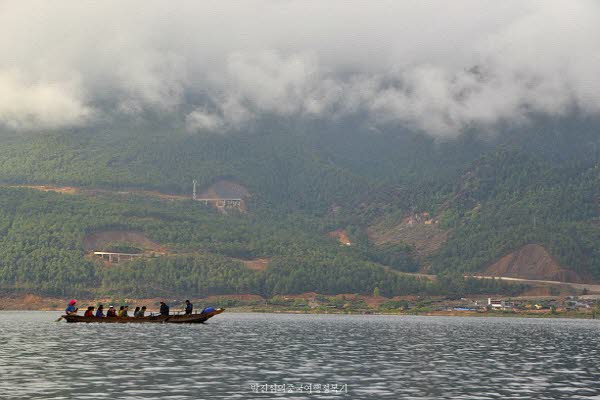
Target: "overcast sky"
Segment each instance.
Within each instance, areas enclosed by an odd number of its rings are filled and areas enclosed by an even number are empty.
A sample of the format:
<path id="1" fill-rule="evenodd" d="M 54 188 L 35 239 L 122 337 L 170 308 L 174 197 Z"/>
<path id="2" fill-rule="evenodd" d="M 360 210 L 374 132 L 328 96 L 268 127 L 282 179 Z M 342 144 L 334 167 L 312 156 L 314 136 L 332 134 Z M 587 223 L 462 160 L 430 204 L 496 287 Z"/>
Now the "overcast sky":
<path id="1" fill-rule="evenodd" d="M 245 129 L 263 115 L 332 120 L 362 114 L 369 124 L 403 124 L 436 135 L 454 135 L 469 126 L 492 126 L 500 121 L 525 121 L 529 112 L 563 114 L 575 109 L 588 114 L 600 112 L 600 2 L 596 1 L 377 1 L 176 1 L 59 1 L 0 1 L 0 124 L 18 130 L 39 130 L 107 124 L 116 116 L 133 118 L 149 110 L 182 119 L 189 131 Z"/>

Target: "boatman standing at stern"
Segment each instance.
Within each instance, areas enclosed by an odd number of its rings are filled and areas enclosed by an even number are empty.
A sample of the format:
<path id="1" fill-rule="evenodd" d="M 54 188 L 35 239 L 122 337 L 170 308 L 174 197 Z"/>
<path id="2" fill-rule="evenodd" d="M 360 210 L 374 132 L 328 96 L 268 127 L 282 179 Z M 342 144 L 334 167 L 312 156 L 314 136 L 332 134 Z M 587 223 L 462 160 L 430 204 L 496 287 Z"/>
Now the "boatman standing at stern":
<path id="1" fill-rule="evenodd" d="M 185 310 L 185 314 L 188 315 L 192 314 L 193 308 L 193 304 L 188 300 L 186 300 L 185 303 L 186 303 Z"/>
<path id="2" fill-rule="evenodd" d="M 169 308 L 165 303 L 161 301 L 160 304 L 160 314 L 163 315 L 169 315 Z"/>

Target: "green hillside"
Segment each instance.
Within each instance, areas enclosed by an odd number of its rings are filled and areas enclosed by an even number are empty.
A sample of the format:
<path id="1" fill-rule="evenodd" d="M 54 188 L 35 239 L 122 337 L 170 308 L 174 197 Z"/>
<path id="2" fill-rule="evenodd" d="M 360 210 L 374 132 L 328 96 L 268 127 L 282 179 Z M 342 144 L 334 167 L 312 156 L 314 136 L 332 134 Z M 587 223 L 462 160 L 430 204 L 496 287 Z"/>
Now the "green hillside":
<path id="1" fill-rule="evenodd" d="M 493 136 L 469 132 L 455 139 L 435 140 L 421 133 L 361 130 L 350 126 L 298 126 L 229 135 L 191 135 L 166 128 L 127 125 L 112 130 L 1 136 L 0 154 L 0 270 L 0 289 L 4 292 L 124 294 L 143 296 L 190 293 L 195 295 L 245 293 L 268 295 L 312 291 L 323 293 L 371 293 L 377 287 L 384 295 L 516 292 L 521 288 L 464 279 L 460 276 L 482 270 L 507 253 L 531 243 L 541 244 L 559 264 L 587 280 L 600 280 L 599 168 L 600 134 L 597 121 L 574 118 L 555 121 L 542 120 L 518 129 L 508 127 Z M 109 230 L 136 231 L 168 249 L 168 255 L 106 266 L 85 252 L 83 242 L 87 234 Z M 221 179 L 243 185 L 250 193 L 246 200 L 248 212 L 222 214 L 210 207 L 190 200 L 172 201 L 145 196 L 110 194 L 125 189 L 151 190 L 190 196 L 193 178 L 203 190 Z M 67 185 L 91 190 L 73 195 L 10 187 L 20 185 Z M 421 223 L 424 235 L 411 243 L 410 231 L 402 226 L 414 215 L 427 215 Z M 437 283 L 393 272 L 413 272 L 425 269 L 441 275 Z M 353 245 L 343 246 L 327 233 L 343 228 Z M 258 271 L 247 268 L 243 260 L 268 259 L 268 268 Z M 440 239 L 436 246 L 420 247 L 434 229 Z M 383 231 L 373 235 L 374 226 Z"/>
<path id="2" fill-rule="evenodd" d="M 346 247 L 325 236 L 326 224 L 316 219 L 280 216 L 272 219 L 267 214 L 223 215 L 199 203 L 191 201 L 167 201 L 135 196 L 94 196 L 45 193 L 28 189 L 1 189 L 0 194 L 1 214 L 0 269 L 0 289 L 2 293 L 31 292 L 49 295 L 125 295 L 136 296 L 233 294 L 248 293 L 266 295 L 317 291 L 325 294 L 348 293 L 370 293 L 377 287 L 385 295 L 429 293 L 449 293 L 449 289 L 432 282 L 398 274 L 370 261 L 370 254 L 357 247 Z M 92 256 L 86 256 L 82 243 L 88 233 L 104 231 L 125 231 L 136 232 L 167 248 L 167 255 L 108 266 Z M 470 285 L 472 291 L 513 291 L 517 289 L 492 282 L 467 282 L 457 279 L 456 285 Z M 269 267 L 264 271 L 252 271 L 242 262 L 257 257 L 269 258 Z"/>

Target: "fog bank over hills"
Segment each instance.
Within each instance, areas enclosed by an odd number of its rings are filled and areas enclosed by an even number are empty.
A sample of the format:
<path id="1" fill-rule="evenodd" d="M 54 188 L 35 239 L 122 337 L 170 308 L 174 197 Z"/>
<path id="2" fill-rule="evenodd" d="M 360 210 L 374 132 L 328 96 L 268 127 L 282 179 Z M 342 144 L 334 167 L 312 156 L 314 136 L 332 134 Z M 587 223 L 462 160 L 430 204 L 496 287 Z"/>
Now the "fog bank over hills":
<path id="1" fill-rule="evenodd" d="M 190 133 L 250 130 L 266 118 L 333 122 L 357 118 L 374 130 L 390 125 L 404 126 L 436 136 L 453 137 L 466 130 L 491 131 L 499 124 L 526 124 L 532 114 L 597 114 L 600 108 L 597 51 L 600 46 L 600 7 L 597 2 L 520 1 L 492 2 L 460 1 L 448 5 L 436 2 L 376 2 L 368 5 L 348 2 L 270 2 L 218 3 L 180 2 L 173 4 L 149 1 L 88 3 L 68 2 L 59 3 L 6 1 L 0 4 L 0 43 L 4 56 L 0 62 L 0 125 L 6 129 L 22 131 L 108 126 L 116 120 L 141 118 L 148 113 L 167 119 L 174 119 Z"/>

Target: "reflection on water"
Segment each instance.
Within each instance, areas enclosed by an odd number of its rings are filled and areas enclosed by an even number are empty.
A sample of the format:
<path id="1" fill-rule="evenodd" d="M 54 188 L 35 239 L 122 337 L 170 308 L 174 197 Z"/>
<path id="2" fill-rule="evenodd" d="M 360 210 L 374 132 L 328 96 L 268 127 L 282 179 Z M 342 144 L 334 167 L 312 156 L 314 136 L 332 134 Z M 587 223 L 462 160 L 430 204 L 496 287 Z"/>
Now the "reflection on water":
<path id="1" fill-rule="evenodd" d="M 312 399 L 320 398 L 395 399 L 600 399 L 600 321 L 425 317 L 239 314 L 225 313 L 202 325 L 133 325 L 55 323 L 56 313 L 34 312 L 0 312 L 0 398 L 89 399 L 168 399 L 259 398 Z M 317 385 L 347 385 L 347 393 L 316 393 Z M 261 393 L 256 384 L 280 385 L 274 390 L 293 389 L 293 393 Z M 309 384 L 316 391 L 311 394 L 305 392 Z M 297 390 L 301 384 L 306 385 L 304 394 Z"/>

